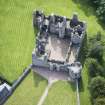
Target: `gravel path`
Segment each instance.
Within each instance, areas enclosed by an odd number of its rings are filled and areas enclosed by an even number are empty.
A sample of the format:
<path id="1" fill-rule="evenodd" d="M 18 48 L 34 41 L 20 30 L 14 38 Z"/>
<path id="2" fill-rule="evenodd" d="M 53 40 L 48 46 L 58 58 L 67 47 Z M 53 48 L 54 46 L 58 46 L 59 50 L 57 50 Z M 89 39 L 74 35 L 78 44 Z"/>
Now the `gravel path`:
<path id="1" fill-rule="evenodd" d="M 48 92 L 51 86 L 51 84 L 48 84 L 48 85 L 45 90 L 39 101 L 37 105 L 41 105 L 45 102 L 44 101 L 48 94 Z"/>
<path id="2" fill-rule="evenodd" d="M 44 102 L 46 97 L 47 97 L 48 93 L 49 90 L 53 83 L 57 81 L 58 80 L 54 80 L 54 81 L 48 83 L 48 85 L 45 90 L 39 101 L 37 105 L 43 105 Z"/>

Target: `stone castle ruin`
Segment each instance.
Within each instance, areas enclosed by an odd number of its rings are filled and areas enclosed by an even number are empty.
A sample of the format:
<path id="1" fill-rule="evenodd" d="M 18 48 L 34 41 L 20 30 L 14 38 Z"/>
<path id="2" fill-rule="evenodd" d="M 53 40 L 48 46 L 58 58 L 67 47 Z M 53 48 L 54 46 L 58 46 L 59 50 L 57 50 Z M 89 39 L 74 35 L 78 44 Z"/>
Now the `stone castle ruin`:
<path id="1" fill-rule="evenodd" d="M 44 16 L 46 15 L 42 12 L 44 11 L 34 11 L 33 14 L 33 21 L 34 31 L 37 27 L 38 31 L 38 32 L 36 36 L 36 47 L 32 53 L 32 65 L 35 67 L 46 68 L 52 71 L 56 71 L 60 72 L 60 71 L 69 73 L 70 78 L 74 80 L 80 78 L 81 74 L 82 66 L 81 62 L 78 59 L 79 55 L 83 41 L 86 34 L 86 23 L 84 22 L 79 21 L 77 13 L 74 13 L 72 18 L 70 19 L 62 16 L 58 16 L 54 14 L 48 15 L 50 16 Z"/>

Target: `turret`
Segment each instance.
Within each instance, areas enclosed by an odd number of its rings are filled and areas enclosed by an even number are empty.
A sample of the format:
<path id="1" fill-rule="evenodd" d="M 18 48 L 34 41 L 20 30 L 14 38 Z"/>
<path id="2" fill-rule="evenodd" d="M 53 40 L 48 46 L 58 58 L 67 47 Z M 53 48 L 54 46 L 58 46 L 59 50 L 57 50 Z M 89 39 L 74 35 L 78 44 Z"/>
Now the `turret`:
<path id="1" fill-rule="evenodd" d="M 69 74 L 71 78 L 71 79 L 75 80 L 73 79 L 78 79 L 82 76 L 81 75 L 82 66 L 80 62 L 74 62 L 74 64 L 73 62 L 69 68 L 68 66 L 69 70 Z"/>
<path id="2" fill-rule="evenodd" d="M 78 18 L 78 14 L 75 12 L 73 15 L 73 16 L 70 22 L 70 26 L 73 27 L 77 26 L 79 21 Z"/>

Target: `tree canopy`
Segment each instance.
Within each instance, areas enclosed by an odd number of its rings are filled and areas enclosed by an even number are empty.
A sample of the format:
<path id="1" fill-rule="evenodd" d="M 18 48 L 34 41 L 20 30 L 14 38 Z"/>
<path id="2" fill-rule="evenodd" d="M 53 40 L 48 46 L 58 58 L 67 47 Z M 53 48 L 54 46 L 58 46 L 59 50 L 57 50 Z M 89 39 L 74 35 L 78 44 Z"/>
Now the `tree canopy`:
<path id="1" fill-rule="evenodd" d="M 98 97 L 105 97 L 105 78 L 98 76 L 94 78 L 93 77 L 90 83 L 90 86 L 89 86 L 92 97 L 94 99 Z"/>

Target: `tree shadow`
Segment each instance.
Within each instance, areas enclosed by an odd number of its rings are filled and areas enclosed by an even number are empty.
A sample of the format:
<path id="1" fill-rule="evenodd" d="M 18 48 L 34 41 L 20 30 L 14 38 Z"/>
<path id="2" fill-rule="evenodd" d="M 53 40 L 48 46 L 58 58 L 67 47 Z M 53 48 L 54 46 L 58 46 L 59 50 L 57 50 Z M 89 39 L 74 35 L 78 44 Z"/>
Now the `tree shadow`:
<path id="1" fill-rule="evenodd" d="M 104 22 L 100 20 L 98 16 L 95 16 L 99 19 L 97 20 L 98 24 L 100 24 L 103 30 L 105 30 L 105 23 Z"/>
<path id="2" fill-rule="evenodd" d="M 78 59 L 77 60 L 81 62 L 81 63 L 83 67 L 88 53 L 88 49 L 87 40 L 87 32 L 84 37 L 84 39 L 81 45 L 80 51 L 78 57 Z"/>
<path id="3" fill-rule="evenodd" d="M 70 87 L 75 93 L 76 89 L 76 85 L 74 81 L 70 81 L 70 82 L 68 80 L 69 85 L 70 84 Z"/>
<path id="4" fill-rule="evenodd" d="M 87 0 L 72 0 L 76 5 L 77 3 L 78 8 L 84 11 L 85 15 L 88 16 L 95 15 L 95 11 L 94 8 L 93 8 L 89 5 L 93 5 L 91 3 L 86 1 Z"/>
<path id="5" fill-rule="evenodd" d="M 78 80 L 79 92 L 83 92 L 84 91 L 84 87 L 82 77 Z M 70 85 L 70 87 L 75 93 L 76 89 L 76 82 L 74 81 L 72 81 L 67 83 L 71 84 Z"/>

